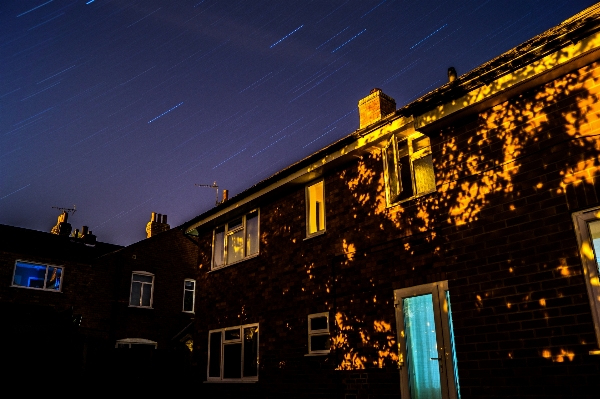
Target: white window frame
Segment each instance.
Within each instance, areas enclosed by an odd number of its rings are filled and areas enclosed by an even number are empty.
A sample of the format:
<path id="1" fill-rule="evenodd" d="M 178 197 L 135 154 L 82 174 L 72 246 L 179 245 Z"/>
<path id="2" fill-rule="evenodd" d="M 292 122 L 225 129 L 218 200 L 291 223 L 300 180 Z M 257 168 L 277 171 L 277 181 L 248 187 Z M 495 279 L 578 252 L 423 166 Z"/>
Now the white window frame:
<path id="1" fill-rule="evenodd" d="M 155 278 L 154 274 L 148 272 L 142 271 L 133 271 L 131 277 L 130 291 L 129 300 L 129 307 L 141 308 L 148 309 L 153 309 L 153 295 Z M 152 283 L 140 282 L 142 285 L 142 289 L 140 292 L 140 304 L 143 297 L 143 285 L 151 284 L 150 304 L 149 306 L 135 305 L 131 305 L 131 297 L 133 284 L 134 282 L 132 277 L 137 274 L 138 275 L 152 276 Z"/>
<path id="2" fill-rule="evenodd" d="M 64 279 L 65 267 L 63 266 L 51 264 L 35 262 L 30 261 L 21 259 L 17 259 L 14 264 L 12 278 L 11 283 L 11 287 L 41 291 L 50 292 L 62 292 L 62 288 Z M 15 284 L 15 275 L 18 262 L 32 265 L 43 266 L 46 268 L 44 276 L 44 288 L 48 275 L 48 271 L 50 267 L 56 268 L 60 268 L 61 272 L 60 285 L 58 290 L 43 288 L 29 287 Z"/>
<path id="3" fill-rule="evenodd" d="M 593 221 L 600 220 L 600 207 L 596 207 L 590 209 L 574 213 L 572 216 L 574 223 L 578 246 L 583 268 L 584 278 L 586 285 L 591 308 L 598 348 L 600 349 L 600 283 L 597 260 L 600 255 L 595 253 L 588 224 Z M 596 350 L 589 352 L 592 354 L 600 354 L 600 351 Z"/>
<path id="4" fill-rule="evenodd" d="M 157 350 L 157 342 L 151 340 L 139 338 L 128 338 L 124 339 L 121 339 L 116 341 L 115 346 L 115 348 L 131 348 L 131 344 L 138 345 L 144 345 L 153 346 L 155 350 L 156 348 Z"/>
<path id="5" fill-rule="evenodd" d="M 322 177 L 321 179 L 314 181 L 309 184 L 305 186 L 305 193 L 306 215 L 306 238 L 317 236 L 325 233 L 326 229 L 326 217 L 325 194 L 325 185 L 324 180 Z M 323 192 L 323 202 L 321 211 L 323 215 L 323 225 L 321 229 L 314 232 L 310 234 L 310 222 L 309 217 L 310 219 L 309 211 L 310 213 L 309 204 L 309 188 L 322 182 Z"/>
<path id="6" fill-rule="evenodd" d="M 460 395 L 455 381 L 456 375 L 454 367 L 454 356 L 451 339 L 453 332 L 447 316 L 450 306 L 446 298 L 448 287 L 447 280 L 395 290 L 394 294 L 394 302 L 395 306 L 398 349 L 398 367 L 400 371 L 401 387 L 401 398 L 411 399 L 409 384 L 409 371 L 406 362 L 407 356 L 406 335 L 404 322 L 403 299 L 428 294 L 432 294 L 434 317 L 437 337 L 438 359 L 440 367 L 440 376 L 442 399 L 459 399 Z"/>
<path id="7" fill-rule="evenodd" d="M 417 192 L 417 188 L 414 167 L 414 162 L 424 158 L 432 154 L 431 149 L 431 145 L 414 152 L 412 143 L 424 136 L 429 137 L 419 132 L 415 132 L 408 135 L 393 135 L 382 150 L 382 155 L 384 166 L 384 174 L 386 201 L 387 207 L 395 206 L 401 203 L 436 191 L 435 184 L 432 190 L 424 192 Z M 401 173 L 399 165 L 398 153 L 398 145 L 406 140 L 408 149 L 411 182 L 413 195 L 409 197 L 401 199 L 392 198 L 392 190 L 390 178 L 390 170 L 392 167 L 397 178 L 396 185 L 397 195 L 399 198 L 402 192 L 401 187 Z M 388 165 L 387 151 L 390 146 L 392 146 L 394 161 L 394 165 Z M 435 170 L 433 170 L 433 178 L 435 182 Z"/>
<path id="8" fill-rule="evenodd" d="M 186 313 L 194 313 L 195 309 L 195 296 L 196 280 L 194 279 L 185 279 L 184 282 L 184 293 L 183 298 L 182 311 Z M 191 291 L 192 293 L 192 310 L 185 310 L 185 298 L 186 292 L 188 292 Z M 186 282 L 192 282 L 193 284 L 193 289 L 191 290 L 187 289 L 186 286 Z"/>
<path id="9" fill-rule="evenodd" d="M 260 359 L 260 332 L 259 323 L 254 323 L 252 324 L 248 324 L 223 328 L 219 329 L 209 330 L 208 335 L 208 346 L 207 369 L 207 382 L 254 382 L 258 381 L 260 370 L 259 371 Z M 249 327 L 256 327 L 258 336 L 257 339 L 257 376 L 243 377 L 244 351 L 244 329 Z M 224 373 L 224 346 L 230 343 L 242 343 L 240 363 L 242 377 L 233 379 L 223 377 Z M 210 377 L 211 344 L 210 341 L 211 333 L 221 332 L 220 361 L 220 377 Z M 228 330 L 239 329 L 240 329 L 240 340 L 225 340 L 225 331 Z"/>
<path id="10" fill-rule="evenodd" d="M 223 225 L 218 226 L 217 228 L 213 230 L 212 251 L 211 270 L 217 270 L 255 257 L 260 254 L 260 209 L 257 208 L 252 210 L 241 216 L 242 220 L 242 226 L 229 231 L 229 222 Z M 227 263 L 227 257 L 228 237 L 241 230 L 243 230 L 244 242 L 244 253 L 242 258 L 231 263 Z M 247 244 L 246 240 L 247 236 L 246 223 L 246 219 L 248 215 L 253 213 L 256 212 L 258 221 L 257 232 L 257 249 L 256 253 L 248 255 L 246 252 L 247 250 Z M 216 229 L 224 227 L 223 252 L 222 254 L 223 258 L 223 265 L 215 265 L 215 245 L 217 237 Z M 240 218 L 235 218 L 231 220 L 236 220 Z"/>
<path id="11" fill-rule="evenodd" d="M 308 315 L 308 327 L 307 325 L 308 333 L 308 355 L 325 355 L 330 353 L 331 349 L 323 350 L 313 350 L 311 346 L 311 337 L 316 336 L 326 336 L 330 337 L 330 321 L 329 312 L 322 312 Z M 318 318 L 321 317 L 327 317 L 327 329 L 313 330 L 311 328 L 311 322 L 313 318 Z"/>

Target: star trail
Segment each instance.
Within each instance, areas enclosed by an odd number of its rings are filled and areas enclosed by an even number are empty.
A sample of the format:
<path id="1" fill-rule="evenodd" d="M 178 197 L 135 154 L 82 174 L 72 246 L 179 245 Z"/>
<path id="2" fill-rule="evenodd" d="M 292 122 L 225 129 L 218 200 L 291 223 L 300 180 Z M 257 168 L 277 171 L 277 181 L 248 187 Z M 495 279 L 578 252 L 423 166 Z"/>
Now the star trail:
<path id="1" fill-rule="evenodd" d="M 195 183 L 216 183 L 234 195 L 358 129 L 357 102 L 377 86 L 402 106 L 447 82 L 447 67 L 454 66 L 460 75 L 557 24 L 595 2 L 588 0 L 459 0 L 454 2 L 431 0 L 415 2 L 399 0 L 332 1 L 198 0 L 7 0 L 0 3 L 0 223 L 49 232 L 58 215 L 52 207 L 78 206 L 71 222 L 75 227 L 90 226 L 100 241 L 127 244 L 143 239 L 151 211 L 168 215 L 172 228 L 215 206 L 213 192 L 196 190 Z"/>

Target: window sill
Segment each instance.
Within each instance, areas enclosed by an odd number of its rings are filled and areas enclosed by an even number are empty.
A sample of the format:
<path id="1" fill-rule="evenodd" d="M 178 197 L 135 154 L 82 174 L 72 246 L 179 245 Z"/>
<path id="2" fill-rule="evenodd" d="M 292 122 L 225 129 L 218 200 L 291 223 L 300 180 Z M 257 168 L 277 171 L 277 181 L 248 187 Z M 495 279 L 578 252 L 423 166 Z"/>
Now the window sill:
<path id="1" fill-rule="evenodd" d="M 216 384 L 223 383 L 256 383 L 259 381 L 257 380 L 208 380 L 203 382 L 204 383 L 218 383 Z"/>
<path id="2" fill-rule="evenodd" d="M 182 313 L 192 314 L 192 315 L 196 313 L 193 311 L 184 311 L 186 310 L 182 311 Z"/>
<path id="3" fill-rule="evenodd" d="M 304 356 L 307 357 L 324 356 L 326 356 L 330 354 L 329 350 L 328 352 L 321 352 L 305 354 Z"/>
<path id="4" fill-rule="evenodd" d="M 386 204 L 386 209 L 392 208 L 398 206 L 402 204 L 418 198 L 424 197 L 433 193 L 437 193 L 437 187 L 436 190 L 431 191 L 429 192 L 414 196 L 395 202 L 391 204 Z"/>
<path id="5" fill-rule="evenodd" d="M 229 267 L 243 262 L 254 258 L 258 257 L 260 253 L 256 253 L 256 254 L 249 256 L 232 263 L 226 265 L 220 266 L 216 268 L 213 268 L 206 273 L 210 273 L 218 271 Z"/>
<path id="6" fill-rule="evenodd" d="M 153 309 L 153 307 L 149 306 L 151 307 L 146 306 L 142 306 L 128 305 L 129 308 L 133 308 L 146 309 Z"/>
<path id="7" fill-rule="evenodd" d="M 326 231 L 325 229 L 318 232 L 312 234 L 303 239 L 303 241 L 309 240 L 309 239 L 323 235 L 327 232 Z"/>
<path id="8" fill-rule="evenodd" d="M 38 291 L 49 292 L 62 293 L 62 291 L 61 290 L 57 290 L 47 289 L 42 288 L 28 287 L 16 285 L 11 285 L 12 288 L 18 288 L 32 290 Z"/>
<path id="9" fill-rule="evenodd" d="M 591 350 L 589 351 L 589 355 L 600 355 L 600 349 L 595 349 L 597 350 Z"/>

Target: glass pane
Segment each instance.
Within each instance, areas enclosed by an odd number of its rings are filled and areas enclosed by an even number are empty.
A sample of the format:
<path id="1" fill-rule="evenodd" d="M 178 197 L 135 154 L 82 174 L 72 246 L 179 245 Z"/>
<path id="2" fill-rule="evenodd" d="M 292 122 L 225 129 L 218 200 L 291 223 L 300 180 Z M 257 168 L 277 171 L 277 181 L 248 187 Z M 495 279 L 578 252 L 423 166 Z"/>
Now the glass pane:
<path id="1" fill-rule="evenodd" d="M 221 227 L 215 230 L 215 240 L 213 246 L 214 250 L 213 257 L 213 267 L 223 266 L 224 256 L 223 258 L 224 252 L 224 227 Z"/>
<path id="2" fill-rule="evenodd" d="M 186 290 L 194 290 L 195 281 L 188 281 L 186 280 L 184 284 Z"/>
<path id="3" fill-rule="evenodd" d="M 183 310 L 187 312 L 192 312 L 193 310 L 193 298 L 194 292 L 189 290 L 185 290 L 184 293 L 184 308 Z"/>
<path id="4" fill-rule="evenodd" d="M 415 176 L 415 182 L 417 194 L 422 194 L 431 192 L 435 190 L 435 180 L 433 167 L 432 160 L 432 156 L 431 154 L 421 158 L 413 161 L 413 165 Z"/>
<path id="5" fill-rule="evenodd" d="M 398 163 L 400 178 L 400 194 L 398 199 L 401 200 L 409 198 L 414 195 L 412 184 L 412 173 L 410 167 L 410 158 L 408 150 L 408 141 L 406 140 L 398 144 Z"/>
<path id="6" fill-rule="evenodd" d="M 241 363 L 242 343 L 236 343 L 234 344 L 225 344 L 223 347 L 223 378 L 241 378 Z"/>
<path id="7" fill-rule="evenodd" d="M 17 262 L 14 275 L 13 284 L 18 286 L 36 288 L 44 288 L 44 280 L 46 273 L 46 265 L 41 265 L 29 264 L 21 262 Z"/>
<path id="8" fill-rule="evenodd" d="M 229 222 L 228 225 L 228 231 L 232 231 L 234 230 L 242 227 L 242 219 L 241 217 L 239 218 Z"/>
<path id="9" fill-rule="evenodd" d="M 235 329 L 226 330 L 225 332 L 225 340 L 239 340 L 240 338 L 240 328 L 237 328 Z"/>
<path id="10" fill-rule="evenodd" d="M 142 287 L 142 300 L 141 305 L 143 306 L 147 306 L 147 307 L 151 306 L 151 295 L 152 285 L 150 284 L 143 284 Z"/>
<path id="11" fill-rule="evenodd" d="M 236 261 L 241 260 L 244 256 L 244 230 L 240 230 L 236 232 L 227 236 L 227 263 L 230 264 Z"/>
<path id="12" fill-rule="evenodd" d="M 221 331 L 210 333 L 209 354 L 209 377 L 215 377 L 220 378 L 221 376 L 220 372 L 221 358 L 221 338 L 222 334 Z"/>
<path id="13" fill-rule="evenodd" d="M 313 351 L 322 351 L 329 350 L 330 344 L 329 334 L 325 335 L 318 335 L 310 336 L 310 343 L 311 345 L 310 350 Z"/>
<path id="14" fill-rule="evenodd" d="M 48 267 L 47 279 L 45 288 L 50 290 L 54 290 L 59 291 L 62 277 L 62 268 L 58 267 Z"/>
<path id="15" fill-rule="evenodd" d="M 403 306 L 406 337 L 406 347 L 410 390 L 412 399 L 442 399 L 437 344 L 433 307 L 432 294 L 403 299 Z"/>
<path id="16" fill-rule="evenodd" d="M 320 330 L 327 329 L 328 331 L 328 325 L 327 321 L 328 317 L 326 316 L 322 316 L 318 317 L 315 317 L 310 319 L 311 324 L 310 325 L 310 329 L 313 330 Z"/>
<path id="17" fill-rule="evenodd" d="M 140 306 L 141 290 L 142 284 L 138 282 L 132 282 L 130 300 L 130 305 L 136 306 Z"/>
<path id="18" fill-rule="evenodd" d="M 258 253 L 259 235 L 258 226 L 259 228 L 259 223 L 258 212 L 254 212 L 247 215 L 246 220 L 246 256 L 249 256 Z"/>
<path id="19" fill-rule="evenodd" d="M 600 273 L 600 262 L 599 258 L 600 250 L 600 220 L 596 221 L 589 223 L 590 236 L 592 240 L 594 250 L 596 259 L 596 263 L 598 267 Z"/>
<path id="20" fill-rule="evenodd" d="M 386 176 L 390 198 L 391 203 L 397 201 L 397 197 L 400 192 L 398 177 L 396 160 L 394 152 L 394 142 L 393 139 L 385 150 L 385 154 L 384 165 L 386 169 Z"/>
<path id="21" fill-rule="evenodd" d="M 258 327 L 248 327 L 244 329 L 244 350 L 243 373 L 243 377 L 253 377 L 258 375 Z"/>
<path id="22" fill-rule="evenodd" d="M 428 147 L 430 146 L 430 141 L 429 137 L 425 136 L 422 136 L 418 138 L 413 140 L 412 141 L 413 153 Z"/>
<path id="23" fill-rule="evenodd" d="M 151 283 L 153 279 L 153 276 L 137 274 L 133 274 L 133 281 L 144 282 Z"/>
<path id="24" fill-rule="evenodd" d="M 457 394 L 458 399 L 461 398 L 459 382 L 458 378 L 458 374 L 457 361 L 455 347 L 455 341 L 453 329 L 452 313 L 451 308 L 450 300 L 450 296 L 448 291 L 446 291 L 446 299 L 448 307 L 448 321 L 450 336 L 452 357 L 454 373 L 454 377 Z"/>
<path id="25" fill-rule="evenodd" d="M 308 205 L 308 233 L 312 234 L 322 230 L 325 228 L 324 221 L 325 223 L 324 206 L 324 185 L 322 181 L 312 185 L 307 188 Z"/>

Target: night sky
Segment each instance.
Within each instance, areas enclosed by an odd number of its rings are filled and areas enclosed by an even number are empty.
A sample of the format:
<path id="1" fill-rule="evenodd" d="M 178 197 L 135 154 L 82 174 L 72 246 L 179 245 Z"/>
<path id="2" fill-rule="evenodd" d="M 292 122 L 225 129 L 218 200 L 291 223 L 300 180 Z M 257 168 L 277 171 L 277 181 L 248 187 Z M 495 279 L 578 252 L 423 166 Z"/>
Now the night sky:
<path id="1" fill-rule="evenodd" d="M 462 74 L 555 25 L 594 3 L 588 0 L 327 1 L 189 0 L 0 1 L 0 223 L 48 232 L 56 222 L 57 207 L 78 208 L 70 221 L 75 229 L 87 224 L 100 241 L 126 245 L 145 238 L 145 226 L 152 212 L 166 214 L 172 228 L 215 206 L 215 190 L 194 185 L 214 183 L 236 194 L 359 128 L 357 102 L 376 86 L 395 99 L 399 108 L 445 83 L 450 65 Z"/>

